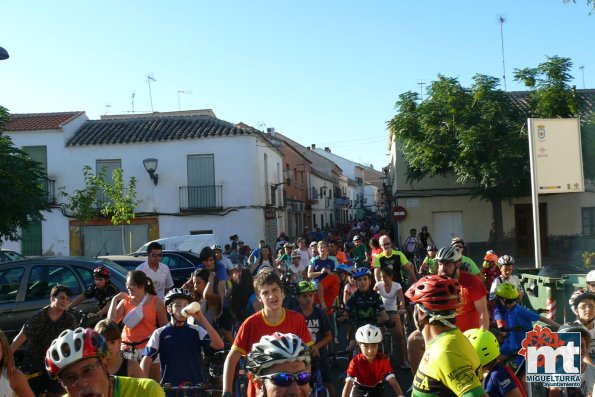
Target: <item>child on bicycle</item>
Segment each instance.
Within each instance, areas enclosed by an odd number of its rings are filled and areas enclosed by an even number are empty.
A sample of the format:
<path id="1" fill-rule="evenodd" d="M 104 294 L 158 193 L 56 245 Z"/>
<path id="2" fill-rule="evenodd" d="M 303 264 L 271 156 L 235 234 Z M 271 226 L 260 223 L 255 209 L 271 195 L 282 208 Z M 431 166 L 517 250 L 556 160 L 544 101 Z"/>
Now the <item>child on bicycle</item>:
<path id="1" fill-rule="evenodd" d="M 319 255 L 311 259 L 308 269 L 307 275 L 316 286 L 321 309 L 322 308 L 325 312 L 328 310 L 326 303 L 323 279 L 329 276 L 335 276 L 331 274 L 338 265 L 338 263 L 335 257 L 329 255 L 328 243 L 325 241 L 318 241 L 318 249 Z"/>
<path id="2" fill-rule="evenodd" d="M 479 357 L 481 367 L 484 391 L 491 397 L 526 397 L 527 395 L 521 382 L 511 369 L 497 360 L 500 355 L 500 348 L 498 340 L 494 334 L 487 330 L 477 328 L 465 331 L 464 334 L 470 342 Z"/>
<path id="3" fill-rule="evenodd" d="M 434 258 L 435 258 L 436 254 L 438 250 L 436 246 L 432 244 L 427 246 L 427 255 L 424 259 L 419 269 L 418 274 L 421 276 L 432 274 L 437 274 L 438 269 L 438 265 Z"/>
<path id="4" fill-rule="evenodd" d="M 518 276 L 512 274 L 515 261 L 513 257 L 509 255 L 503 255 L 497 259 L 498 265 L 500 269 L 501 274 L 494 279 L 490 287 L 489 300 L 493 300 L 496 298 L 495 294 L 495 290 L 498 285 L 504 282 L 509 282 L 515 286 L 519 294 L 521 301 L 524 295 L 524 291 Z"/>
<path id="5" fill-rule="evenodd" d="M 490 289 L 492 284 L 495 279 L 501 275 L 501 271 L 498 265 L 498 256 L 492 251 L 488 251 L 484 257 L 483 265 L 481 271 L 484 281 L 484 283 L 487 289 Z"/>
<path id="6" fill-rule="evenodd" d="M 399 384 L 396 379 L 388 357 L 379 352 L 379 346 L 382 341 L 382 332 L 378 327 L 368 324 L 357 329 L 355 337 L 361 352 L 354 357 L 349 364 L 347 371 L 347 375 L 342 395 L 343 397 L 356 396 L 381 397 L 385 396 L 384 389 L 384 382 L 387 381 L 397 396 L 404 396 Z"/>
<path id="7" fill-rule="evenodd" d="M 111 298 L 118 294 L 120 292 L 116 286 L 110 280 L 110 271 L 107 267 L 102 265 L 95 268 L 93 272 L 94 282 L 88 289 L 78 296 L 69 304 L 68 309 L 72 309 L 87 299 L 94 298 L 97 300 L 98 307 L 95 313 L 92 312 L 88 313 L 88 318 L 98 317 L 100 319 L 105 317 L 108 311 Z"/>
<path id="8" fill-rule="evenodd" d="M 164 299 L 165 306 L 170 318 L 169 323 L 155 330 L 151 336 L 145 348 L 141 365 L 146 377 L 148 377 L 151 365 L 158 357 L 161 368 L 161 384 L 169 383 L 175 386 L 188 382 L 194 385 L 204 381 L 202 358 L 202 349 L 209 348 L 216 350 L 223 349 L 224 343 L 218 333 L 204 316 L 198 303 L 194 303 L 191 309 L 187 308 L 192 301 L 191 292 L 180 288 L 174 288 L 168 292 Z M 187 317 L 192 316 L 199 325 L 191 325 L 187 323 Z M 167 396 L 175 396 L 177 392 L 169 391 Z"/>
<path id="9" fill-rule="evenodd" d="M 324 386 L 328 389 L 331 396 L 335 395 L 331 377 L 331 370 L 329 356 L 328 346 L 332 341 L 331 325 L 328 317 L 324 311 L 318 307 L 314 305 L 314 295 L 316 291 L 314 284 L 308 281 L 301 281 L 298 285 L 298 298 L 299 306 L 294 309 L 304 316 L 313 343 L 310 347 L 310 354 L 313 360 L 313 365 L 312 372 L 318 369 L 320 370 L 322 379 Z"/>
<path id="10" fill-rule="evenodd" d="M 516 355 L 521 348 L 521 343 L 525 338 L 527 332 L 533 329 L 533 322 L 540 321 L 549 325 L 557 329 L 559 324 L 550 319 L 533 312 L 518 304 L 519 297 L 519 293 L 513 284 L 505 282 L 496 287 L 495 292 L 497 299 L 494 316 L 499 329 L 501 329 L 504 337 L 500 350 L 502 359 L 506 359 L 510 357 L 516 357 L 515 363 L 519 366 L 522 362 L 522 357 Z"/>
<path id="11" fill-rule="evenodd" d="M 354 327 L 360 327 L 367 324 L 385 323 L 388 319 L 380 294 L 371 288 L 372 275 L 368 267 L 362 267 L 355 270 L 353 276 L 356 282 L 357 289 L 349 299 L 345 306 L 345 316 L 349 316 L 353 323 Z M 353 351 L 356 346 L 355 341 L 350 338 L 348 350 Z"/>

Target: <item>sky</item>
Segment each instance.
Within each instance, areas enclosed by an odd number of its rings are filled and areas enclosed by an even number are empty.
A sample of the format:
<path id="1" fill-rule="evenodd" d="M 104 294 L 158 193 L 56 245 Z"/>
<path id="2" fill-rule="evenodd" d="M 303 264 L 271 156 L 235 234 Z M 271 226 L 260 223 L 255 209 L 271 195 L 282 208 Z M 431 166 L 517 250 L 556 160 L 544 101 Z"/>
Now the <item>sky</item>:
<path id="1" fill-rule="evenodd" d="M 513 80 L 513 69 L 537 66 L 553 55 L 571 58 L 576 88 L 595 87 L 595 18 L 585 0 L 565 5 L 562 0 L 367 0 L 220 0 L 34 1 L 0 1 L 0 46 L 9 51 L 10 59 L 0 62 L 0 104 L 14 113 L 85 111 L 92 120 L 103 114 L 131 113 L 133 92 L 135 112 L 213 109 L 218 118 L 234 123 L 243 122 L 260 129 L 273 128 L 303 145 L 315 144 L 351 160 L 380 169 L 389 163 L 387 122 L 394 114 L 394 102 L 405 91 L 421 92 L 439 74 L 456 78 L 467 87 L 475 73 L 503 77 L 500 16 L 504 18 L 503 31 L 507 91 L 524 90 L 523 86 Z M 149 73 L 155 81 L 147 83 Z"/>

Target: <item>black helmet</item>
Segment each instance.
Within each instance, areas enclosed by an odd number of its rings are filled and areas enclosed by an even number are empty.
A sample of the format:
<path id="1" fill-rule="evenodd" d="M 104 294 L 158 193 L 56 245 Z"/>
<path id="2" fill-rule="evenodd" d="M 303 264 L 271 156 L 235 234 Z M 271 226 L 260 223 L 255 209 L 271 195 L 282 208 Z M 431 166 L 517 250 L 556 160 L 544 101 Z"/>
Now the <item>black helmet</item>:
<path id="1" fill-rule="evenodd" d="M 192 295 L 188 290 L 180 288 L 172 288 L 166 295 L 164 299 L 165 306 L 168 306 L 174 299 L 181 298 L 187 299 L 189 303 L 192 302 Z"/>
<path id="2" fill-rule="evenodd" d="M 105 266 L 102 265 L 97 267 L 93 270 L 94 277 L 101 278 L 109 278 L 110 276 L 110 270 Z"/>

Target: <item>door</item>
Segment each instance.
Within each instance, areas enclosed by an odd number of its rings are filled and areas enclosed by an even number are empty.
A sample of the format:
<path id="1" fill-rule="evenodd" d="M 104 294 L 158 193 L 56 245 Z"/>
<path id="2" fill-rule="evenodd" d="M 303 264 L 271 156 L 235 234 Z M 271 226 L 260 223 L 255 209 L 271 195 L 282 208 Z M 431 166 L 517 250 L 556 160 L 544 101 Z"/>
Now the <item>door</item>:
<path id="1" fill-rule="evenodd" d="M 187 160 L 188 196 L 188 205 L 189 209 L 212 208 L 216 206 L 215 178 L 214 163 L 214 155 L 209 154 L 203 155 L 188 155 Z"/>
<path id="2" fill-rule="evenodd" d="M 517 204 L 515 207 L 515 228 L 516 232 L 515 241 L 515 253 L 518 258 L 534 258 L 534 240 L 533 221 L 532 204 Z M 539 203 L 540 228 L 541 256 L 548 256 L 547 234 L 547 203 Z"/>
<path id="3" fill-rule="evenodd" d="M 432 230 L 429 231 L 437 247 L 442 247 L 449 246 L 453 237 L 458 236 L 463 236 L 463 213 L 459 211 L 455 211 L 451 212 L 432 212 Z"/>

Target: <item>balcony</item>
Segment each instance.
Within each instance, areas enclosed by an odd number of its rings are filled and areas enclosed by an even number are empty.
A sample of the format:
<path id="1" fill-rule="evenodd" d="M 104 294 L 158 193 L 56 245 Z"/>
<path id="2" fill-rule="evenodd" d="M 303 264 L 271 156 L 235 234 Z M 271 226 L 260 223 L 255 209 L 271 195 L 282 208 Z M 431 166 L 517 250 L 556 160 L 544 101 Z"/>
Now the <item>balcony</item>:
<path id="1" fill-rule="evenodd" d="M 202 186 L 181 186 L 179 189 L 180 211 L 191 211 L 214 210 L 222 209 L 222 185 L 206 185 Z"/>

